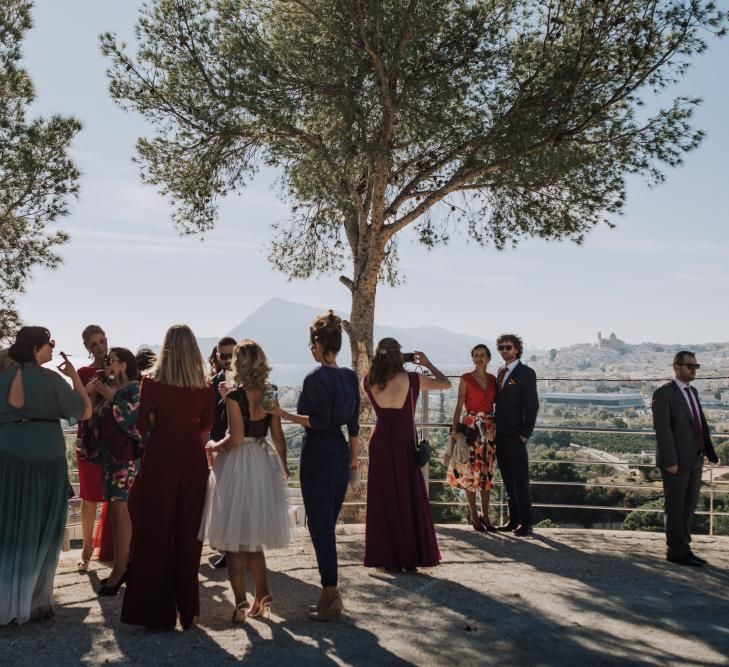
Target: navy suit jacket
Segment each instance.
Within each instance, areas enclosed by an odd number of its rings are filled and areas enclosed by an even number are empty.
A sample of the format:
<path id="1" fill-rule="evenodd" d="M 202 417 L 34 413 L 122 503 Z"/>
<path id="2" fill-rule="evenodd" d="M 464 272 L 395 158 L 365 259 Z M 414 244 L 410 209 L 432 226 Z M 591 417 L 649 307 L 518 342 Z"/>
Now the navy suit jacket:
<path id="1" fill-rule="evenodd" d="M 511 436 L 519 435 L 527 439 L 531 436 L 534 428 L 539 408 L 539 403 L 537 390 L 536 375 L 533 369 L 519 362 L 513 369 L 505 384 L 497 393 L 495 408 L 495 418 L 496 436 L 502 435 Z"/>

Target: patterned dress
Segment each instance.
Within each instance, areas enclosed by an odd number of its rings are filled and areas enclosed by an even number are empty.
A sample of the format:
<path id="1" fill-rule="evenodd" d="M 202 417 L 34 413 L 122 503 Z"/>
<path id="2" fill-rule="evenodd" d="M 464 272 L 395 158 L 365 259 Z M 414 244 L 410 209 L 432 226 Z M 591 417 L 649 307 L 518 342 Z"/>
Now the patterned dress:
<path id="1" fill-rule="evenodd" d="M 96 407 L 91 421 L 92 439 L 98 441 L 97 455 L 100 460 L 103 478 L 103 498 L 108 501 L 127 501 L 130 489 L 139 469 L 140 448 L 141 438 L 136 425 L 139 408 L 139 397 L 140 387 L 139 382 L 133 382 L 118 390 L 110 401 L 103 401 Z"/>
<path id="2" fill-rule="evenodd" d="M 461 420 L 466 429 L 466 438 L 469 449 L 469 462 L 456 464 L 450 463 L 446 479 L 451 486 L 474 492 L 491 490 L 495 464 L 495 430 L 493 416 L 493 408 L 496 395 L 497 382 L 495 376 L 487 373 L 487 388 L 483 388 L 471 373 L 467 373 L 460 377 L 466 385 L 466 393 L 464 402 L 465 414 Z"/>

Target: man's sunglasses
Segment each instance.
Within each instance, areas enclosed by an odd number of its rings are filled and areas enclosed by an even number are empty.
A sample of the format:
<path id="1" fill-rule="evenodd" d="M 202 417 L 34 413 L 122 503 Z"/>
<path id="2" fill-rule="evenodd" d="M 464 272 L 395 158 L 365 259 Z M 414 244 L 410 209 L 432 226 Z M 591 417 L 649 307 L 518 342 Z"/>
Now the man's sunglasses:
<path id="1" fill-rule="evenodd" d="M 690 369 L 694 369 L 698 370 L 701 368 L 701 364 L 697 363 L 680 363 L 676 365 L 683 366 L 684 366 Z"/>
<path id="2" fill-rule="evenodd" d="M 512 344 L 502 344 L 497 346 L 498 351 L 509 351 L 515 348 Z"/>
<path id="3" fill-rule="evenodd" d="M 222 360 L 232 360 L 233 356 L 233 353 L 218 353 L 219 358 Z"/>
<path id="4" fill-rule="evenodd" d="M 109 355 L 106 355 L 103 360 L 103 364 L 104 366 L 108 366 L 115 362 L 119 360 L 115 359 Z"/>

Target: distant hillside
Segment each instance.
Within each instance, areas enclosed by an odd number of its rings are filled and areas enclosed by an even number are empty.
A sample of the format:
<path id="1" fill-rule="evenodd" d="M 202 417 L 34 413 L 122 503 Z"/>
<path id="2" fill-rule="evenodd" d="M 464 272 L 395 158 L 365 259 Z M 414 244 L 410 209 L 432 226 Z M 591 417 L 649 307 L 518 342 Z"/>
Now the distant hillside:
<path id="1" fill-rule="evenodd" d="M 289 364 L 310 363 L 309 340 L 309 327 L 314 318 L 325 311 L 325 307 L 315 307 L 274 298 L 264 304 L 231 330 L 229 335 L 237 339 L 248 337 L 257 340 L 263 345 L 270 360 L 278 364 Z M 403 346 L 404 352 L 418 349 L 426 352 L 435 363 L 446 364 L 452 363 L 460 364 L 469 362 L 470 349 L 477 343 L 484 342 L 494 351 L 493 342 L 431 326 L 403 328 L 375 325 L 375 341 L 387 336 L 396 338 Z M 341 364 L 349 364 L 351 360 L 348 340 L 345 336 L 339 360 Z M 345 318 L 343 313 L 336 313 Z"/>

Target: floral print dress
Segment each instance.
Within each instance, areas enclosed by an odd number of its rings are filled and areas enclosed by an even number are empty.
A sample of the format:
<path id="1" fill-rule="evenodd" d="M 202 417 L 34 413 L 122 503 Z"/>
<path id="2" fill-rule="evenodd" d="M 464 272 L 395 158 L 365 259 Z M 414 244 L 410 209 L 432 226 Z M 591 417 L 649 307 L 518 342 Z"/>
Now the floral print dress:
<path id="1" fill-rule="evenodd" d="M 469 461 L 464 463 L 451 463 L 448 468 L 447 480 L 450 486 L 473 492 L 482 491 L 490 491 L 495 467 L 495 431 L 493 415 L 493 407 L 496 395 L 496 377 L 487 373 L 487 385 L 484 389 L 470 372 L 460 377 L 466 385 L 466 393 L 464 403 L 465 413 L 462 418 L 462 422 L 465 427 L 467 444 L 469 449 Z"/>
<path id="2" fill-rule="evenodd" d="M 141 438 L 136 424 L 139 408 L 140 382 L 132 382 L 118 390 L 110 401 L 103 401 L 96 407 L 91 422 L 91 427 L 98 444 L 98 456 L 102 467 L 104 499 L 108 501 L 127 501 L 129 492 L 139 469 L 141 449 Z"/>

